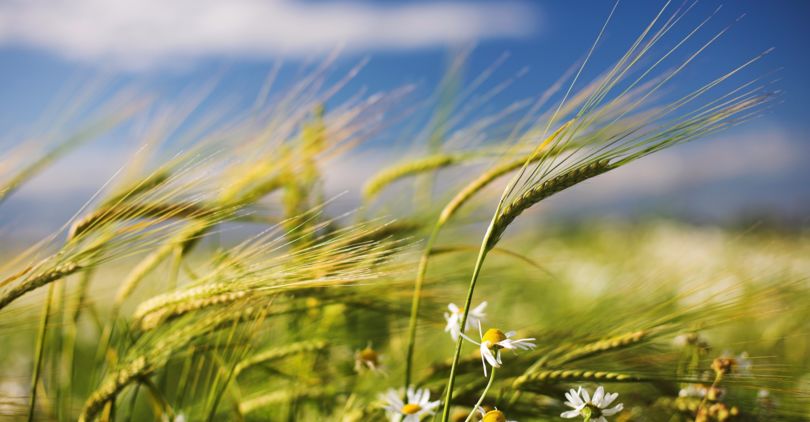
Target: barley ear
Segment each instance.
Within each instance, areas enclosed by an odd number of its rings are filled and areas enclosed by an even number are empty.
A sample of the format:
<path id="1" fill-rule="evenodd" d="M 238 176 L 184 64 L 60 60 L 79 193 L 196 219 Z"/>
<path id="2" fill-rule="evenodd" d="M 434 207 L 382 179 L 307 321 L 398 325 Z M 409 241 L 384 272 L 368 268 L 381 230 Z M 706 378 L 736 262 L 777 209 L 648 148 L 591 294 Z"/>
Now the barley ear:
<path id="1" fill-rule="evenodd" d="M 491 237 L 486 248 L 490 251 L 497 243 L 506 229 L 521 213 L 537 203 L 555 194 L 586 180 L 606 172 L 615 167 L 607 160 L 598 160 L 586 165 L 569 170 L 529 189 L 503 208 L 494 221 Z"/>

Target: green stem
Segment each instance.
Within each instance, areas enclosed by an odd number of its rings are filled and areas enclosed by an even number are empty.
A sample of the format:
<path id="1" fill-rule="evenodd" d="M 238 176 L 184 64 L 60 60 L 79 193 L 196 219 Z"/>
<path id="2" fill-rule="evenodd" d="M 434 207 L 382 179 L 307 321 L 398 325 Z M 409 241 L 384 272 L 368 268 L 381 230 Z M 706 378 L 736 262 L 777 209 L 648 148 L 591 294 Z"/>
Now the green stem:
<path id="1" fill-rule="evenodd" d="M 50 283 L 47 296 L 40 322 L 37 338 L 34 362 L 34 368 L 31 381 L 30 397 L 29 404 L 28 422 L 34 421 L 34 416 L 36 403 L 37 391 L 44 353 L 45 341 L 46 336 L 51 304 L 54 292 L 54 284 Z"/>
<path id="2" fill-rule="evenodd" d="M 474 406 L 471 412 L 464 421 L 466 422 L 470 422 L 477 410 L 481 405 L 487 394 L 493 382 L 496 368 L 492 366 L 490 375 L 489 380 L 485 388 L 476 404 Z"/>
<path id="3" fill-rule="evenodd" d="M 496 220 L 494 216 L 488 227 L 485 235 L 482 241 L 471 278 L 463 310 L 463 316 L 459 327 L 465 327 L 471 305 L 474 289 L 486 256 L 489 250 L 488 246 Z M 459 336 L 457 343 L 446 390 L 441 422 L 447 422 L 449 419 L 450 407 L 457 367 L 461 352 L 463 341 L 463 337 Z M 500 209 L 500 203 L 495 215 L 497 216 Z"/>
<path id="4" fill-rule="evenodd" d="M 710 393 L 713 389 L 717 387 L 722 378 L 722 373 L 717 372 L 713 382 L 709 388 L 706 392 L 698 406 L 695 412 L 696 418 L 700 413 L 701 409 L 705 406 Z"/>
<path id="5" fill-rule="evenodd" d="M 137 398 L 140 391 L 141 385 L 140 383 L 136 383 L 134 387 L 132 395 L 130 398 L 129 409 L 127 416 L 127 422 L 131 422 L 134 414 L 137 402 Z"/>
<path id="6" fill-rule="evenodd" d="M 437 223 L 434 227 L 427 241 L 426 245 L 420 258 L 414 288 L 409 323 L 405 378 L 405 388 L 411 385 L 413 366 L 413 357 L 414 353 L 419 310 L 421 299 L 421 293 L 427 269 L 429 257 L 438 234 L 442 225 Z"/>
<path id="7" fill-rule="evenodd" d="M 62 389 L 62 396 L 66 398 L 65 405 L 62 409 L 63 415 L 70 415 L 70 409 L 71 399 L 73 396 L 73 392 L 72 388 L 75 377 L 74 370 L 74 358 L 76 350 L 76 342 L 78 321 L 86 301 L 88 288 L 93 274 L 93 269 L 87 269 L 82 274 L 78 288 L 78 292 L 75 298 L 65 310 L 65 322 L 64 333 L 65 339 L 62 350 L 61 363 L 65 376 L 59 388 Z"/>

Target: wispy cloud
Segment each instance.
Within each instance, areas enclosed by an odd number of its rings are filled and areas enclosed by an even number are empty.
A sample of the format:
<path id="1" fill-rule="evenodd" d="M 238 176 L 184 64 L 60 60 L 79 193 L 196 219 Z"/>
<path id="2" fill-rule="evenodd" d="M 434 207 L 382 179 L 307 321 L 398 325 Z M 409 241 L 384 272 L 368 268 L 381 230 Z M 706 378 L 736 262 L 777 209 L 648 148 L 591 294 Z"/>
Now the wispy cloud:
<path id="1" fill-rule="evenodd" d="M 0 0 L 0 44 L 31 46 L 48 50 L 73 59 L 140 67 L 204 56 L 303 56 L 340 48 L 350 51 L 427 48 L 497 38 L 523 37 L 533 32 L 540 23 L 537 9 L 525 2 L 503 1 L 473 2 L 447 1 L 394 4 L 361 2 L 297 2 L 285 0 Z"/>
<path id="2" fill-rule="evenodd" d="M 633 163 L 624 168 L 607 174 L 581 186 L 579 199 L 585 201 L 598 201 L 650 195 L 664 195 L 688 189 L 702 189 L 716 183 L 726 183 L 745 178 L 776 179 L 801 168 L 800 154 L 803 150 L 801 141 L 786 131 L 776 127 L 754 129 L 733 135 L 723 134 L 712 139 L 699 141 L 691 145 L 683 146 L 661 152 Z M 756 192 L 749 192 L 744 184 L 734 188 L 756 197 Z"/>

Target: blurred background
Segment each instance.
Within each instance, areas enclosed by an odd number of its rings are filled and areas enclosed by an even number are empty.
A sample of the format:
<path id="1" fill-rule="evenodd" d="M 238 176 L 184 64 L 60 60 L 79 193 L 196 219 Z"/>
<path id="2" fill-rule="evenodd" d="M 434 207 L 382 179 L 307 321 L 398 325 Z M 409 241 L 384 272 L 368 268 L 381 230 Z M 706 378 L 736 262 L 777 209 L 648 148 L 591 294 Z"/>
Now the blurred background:
<path id="1" fill-rule="evenodd" d="M 359 73 L 333 99 L 338 104 L 355 94 L 412 86 L 415 98 L 432 98 L 450 73 L 467 85 L 489 71 L 495 74 L 482 84 L 481 92 L 507 80 L 510 84 L 480 108 L 483 114 L 541 94 L 582 60 L 613 7 L 613 2 L 491 1 L 348 1 L 78 0 L 0 1 L 0 155 L 25 141 L 45 147 L 61 129 L 73 123 L 123 89 L 151 95 L 161 104 L 174 104 L 195 96 L 204 96 L 195 114 L 222 108 L 225 115 L 252 109 L 270 74 L 275 76 L 274 89 L 280 89 L 318 66 L 329 66 L 335 82 L 359 67 Z M 773 46 L 775 50 L 752 71 L 782 91 L 781 100 L 764 115 L 744 125 L 703 140 L 666 151 L 580 186 L 548 202 L 540 212 L 566 220 L 608 216 L 617 218 L 660 217 L 727 226 L 771 225 L 792 230 L 806 225 L 810 209 L 810 149 L 808 109 L 810 105 L 810 56 L 808 52 L 810 2 L 738 1 L 724 4 L 709 0 L 695 4 L 687 28 L 716 13 L 708 24 L 713 32 L 731 26 L 717 42 L 682 73 L 686 81 L 724 73 Z M 6 239 L 42 237 L 62 225 L 125 164 L 131 153 L 141 145 L 136 124 L 123 136 L 108 136 L 85 145 L 59 161 L 10 198 L 0 212 L 0 231 Z M 347 207 L 356 206 L 362 183 L 413 142 L 399 129 L 394 136 L 379 135 L 330 166 L 328 193 L 341 196 Z M 586 73 L 592 79 L 616 60 L 658 12 L 664 1 L 627 0 L 620 2 Z"/>

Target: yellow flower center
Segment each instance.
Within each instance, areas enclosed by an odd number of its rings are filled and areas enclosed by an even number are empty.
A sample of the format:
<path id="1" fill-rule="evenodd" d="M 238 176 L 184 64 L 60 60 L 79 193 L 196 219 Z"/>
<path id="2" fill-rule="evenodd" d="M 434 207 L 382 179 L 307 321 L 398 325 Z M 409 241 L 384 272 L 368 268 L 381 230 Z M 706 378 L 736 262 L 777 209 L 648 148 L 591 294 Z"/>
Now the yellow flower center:
<path id="1" fill-rule="evenodd" d="M 378 362 L 379 357 L 376 351 L 369 347 L 367 347 L 359 352 L 359 357 L 362 361 L 370 363 L 376 365 Z"/>
<path id="2" fill-rule="evenodd" d="M 506 422 L 506 418 L 504 414 L 500 411 L 496 410 L 494 410 L 487 412 L 484 416 L 481 422 Z"/>
<path id="3" fill-rule="evenodd" d="M 507 339 L 506 335 L 498 329 L 493 328 L 486 331 L 482 337 L 482 341 L 489 341 L 489 347 L 492 348 L 496 347 L 497 343 Z"/>
<path id="4" fill-rule="evenodd" d="M 422 408 L 421 406 L 417 404 L 407 404 L 402 407 L 401 412 L 406 415 L 411 415 L 416 413 L 423 409 Z"/>

